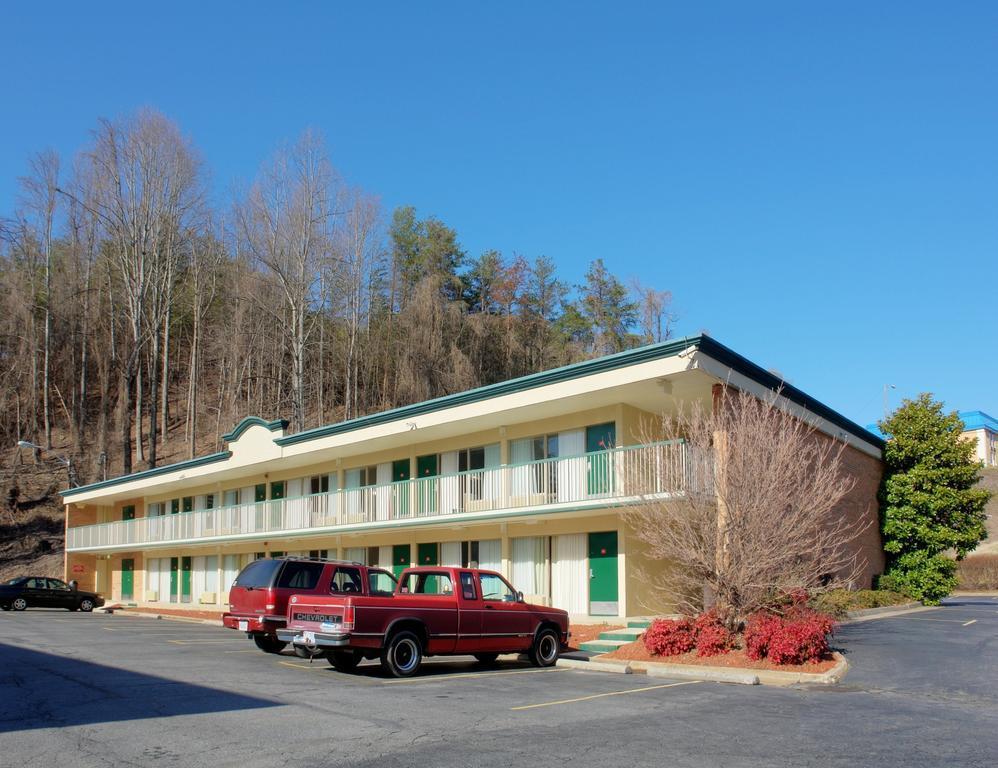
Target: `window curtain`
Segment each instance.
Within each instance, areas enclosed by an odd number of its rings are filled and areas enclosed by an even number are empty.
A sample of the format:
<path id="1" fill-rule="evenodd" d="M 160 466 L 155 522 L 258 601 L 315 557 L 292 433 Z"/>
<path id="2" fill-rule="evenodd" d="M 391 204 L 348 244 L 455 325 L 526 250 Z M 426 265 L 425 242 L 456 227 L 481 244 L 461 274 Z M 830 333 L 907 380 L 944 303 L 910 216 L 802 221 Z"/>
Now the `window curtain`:
<path id="1" fill-rule="evenodd" d="M 587 556 L 587 534 L 569 534 L 552 537 L 552 605 L 567 611 L 571 614 L 588 615 L 588 579 Z"/>
<path id="2" fill-rule="evenodd" d="M 356 520 L 362 510 L 361 471 L 360 469 L 351 469 L 346 471 L 345 476 L 346 510 L 347 518 L 347 522 Z"/>
<path id="3" fill-rule="evenodd" d="M 533 460 L 533 438 L 527 438 L 510 441 L 510 461 L 513 466 L 511 473 L 511 492 L 514 499 L 522 500 L 536 492 L 535 483 L 531 481 L 534 467 L 526 465 Z"/>
<path id="4" fill-rule="evenodd" d="M 218 592 L 218 557 L 214 555 L 205 557 L 204 574 L 204 591 L 215 594 L 215 598 L 216 602 L 220 602 Z"/>
<path id="5" fill-rule="evenodd" d="M 557 476 L 558 480 L 558 489 L 557 498 L 558 502 L 577 501 L 585 497 L 586 481 L 585 430 L 573 430 L 559 433 L 559 456 Z"/>
<path id="6" fill-rule="evenodd" d="M 462 567 L 462 545 L 460 541 L 457 542 L 442 542 L 440 548 L 440 564 L 443 566 L 456 567 Z"/>
<path id="7" fill-rule="evenodd" d="M 194 556 L 192 564 L 192 598 L 194 602 L 200 603 L 202 594 L 207 591 L 205 585 L 206 580 L 205 573 L 205 556 Z"/>
<path id="8" fill-rule="evenodd" d="M 514 588 L 526 594 L 538 596 L 547 596 L 546 581 L 544 577 L 546 560 L 545 545 L 546 537 L 523 537 L 511 539 L 512 571 L 512 577 Z"/>
<path id="9" fill-rule="evenodd" d="M 499 442 L 484 446 L 485 471 L 483 475 L 483 499 L 489 502 L 486 508 L 494 509 L 500 506 L 499 502 L 502 494 L 502 472 L 500 468 L 501 455 Z"/>
<path id="10" fill-rule="evenodd" d="M 228 593 L 240 570 L 240 560 L 239 555 L 225 555 L 223 561 L 222 588 L 223 596 L 227 598 Z"/>
<path id="11" fill-rule="evenodd" d="M 494 540 L 484 540 L 479 542 L 479 556 L 478 567 L 482 569 L 502 572 L 501 540 L 498 539 Z"/>
<path id="12" fill-rule="evenodd" d="M 392 492 L 392 466 L 391 462 L 384 462 L 377 465 L 376 474 L 376 487 L 374 491 L 375 496 L 376 514 L 376 520 L 388 520 L 390 515 Z M 387 560 L 390 564 L 391 559 Z"/>
<path id="13" fill-rule="evenodd" d="M 452 514 L 461 511 L 460 479 L 457 475 L 459 468 L 459 456 L 457 451 L 451 451 L 440 454 L 440 467 L 441 477 L 439 481 L 440 485 L 441 514 Z"/>
<path id="14" fill-rule="evenodd" d="M 159 574 L 160 560 L 156 558 L 146 560 L 146 585 L 145 590 L 147 594 L 143 595 L 143 599 L 159 599 L 158 591 L 159 587 Z M 157 593 L 156 598 L 152 598 L 149 593 Z"/>
<path id="15" fill-rule="evenodd" d="M 345 549 L 345 560 L 357 562 L 367 565 L 367 547 L 353 547 Z"/>
<path id="16" fill-rule="evenodd" d="M 159 602 L 165 603 L 170 601 L 171 594 L 170 589 L 170 558 L 160 558 L 158 597 Z M 178 584 L 178 592 L 179 590 L 179 582 Z"/>

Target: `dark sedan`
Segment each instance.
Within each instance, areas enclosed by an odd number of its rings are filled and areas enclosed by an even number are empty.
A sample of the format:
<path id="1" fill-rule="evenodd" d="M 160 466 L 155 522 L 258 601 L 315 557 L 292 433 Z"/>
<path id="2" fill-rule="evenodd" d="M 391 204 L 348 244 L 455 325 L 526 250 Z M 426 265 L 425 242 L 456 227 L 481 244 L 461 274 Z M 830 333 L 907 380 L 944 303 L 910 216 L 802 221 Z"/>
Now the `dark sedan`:
<path id="1" fill-rule="evenodd" d="M 43 577 L 27 576 L 13 579 L 0 585 L 0 608 L 5 611 L 13 610 L 22 611 L 29 607 L 64 608 L 72 611 L 81 610 L 87 612 L 104 605 L 104 599 L 95 593 L 79 590 L 58 579 Z"/>

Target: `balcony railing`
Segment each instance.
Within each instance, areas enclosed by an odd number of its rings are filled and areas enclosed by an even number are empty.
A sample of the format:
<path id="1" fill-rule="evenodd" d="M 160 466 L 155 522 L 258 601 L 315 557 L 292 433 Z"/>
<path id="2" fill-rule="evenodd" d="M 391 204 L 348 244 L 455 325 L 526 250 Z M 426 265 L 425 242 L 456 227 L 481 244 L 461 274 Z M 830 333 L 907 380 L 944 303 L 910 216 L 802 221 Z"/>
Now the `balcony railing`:
<path id="1" fill-rule="evenodd" d="M 66 549 L 79 550 L 235 537 L 245 535 L 324 530 L 390 521 L 398 521 L 523 508 L 556 509 L 592 502 L 621 500 L 672 494 L 711 487 L 710 457 L 696 456 L 690 446 L 679 440 L 463 472 L 292 498 L 279 499 L 69 528 Z"/>

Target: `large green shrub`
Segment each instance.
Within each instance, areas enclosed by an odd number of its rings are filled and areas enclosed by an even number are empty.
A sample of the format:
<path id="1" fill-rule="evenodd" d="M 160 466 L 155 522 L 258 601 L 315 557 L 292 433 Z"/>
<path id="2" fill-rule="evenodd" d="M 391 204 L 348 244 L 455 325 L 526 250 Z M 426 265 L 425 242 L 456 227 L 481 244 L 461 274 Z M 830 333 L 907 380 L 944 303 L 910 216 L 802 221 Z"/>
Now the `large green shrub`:
<path id="1" fill-rule="evenodd" d="M 960 560 L 986 536 L 984 507 L 989 497 L 988 492 L 975 487 L 980 477 L 980 464 L 975 460 L 973 443 L 959 438 L 964 426 L 955 413 L 944 414 L 941 404 L 926 393 L 913 400 L 907 400 L 879 427 L 888 437 L 884 453 L 885 475 L 881 490 L 882 533 L 888 560 L 887 570 L 880 582 L 881 588 L 899 591 L 928 604 L 936 604 L 956 586 L 955 561 L 943 554 L 951 550 Z"/>

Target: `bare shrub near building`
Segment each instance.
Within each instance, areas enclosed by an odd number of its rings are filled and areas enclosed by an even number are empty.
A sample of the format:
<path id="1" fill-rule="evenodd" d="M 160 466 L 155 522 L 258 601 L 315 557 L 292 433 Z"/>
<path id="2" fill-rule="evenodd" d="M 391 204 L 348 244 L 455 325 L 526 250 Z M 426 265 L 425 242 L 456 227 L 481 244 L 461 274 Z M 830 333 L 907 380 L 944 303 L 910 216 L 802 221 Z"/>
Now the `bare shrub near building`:
<path id="1" fill-rule="evenodd" d="M 687 491 L 669 496 L 649 492 L 647 467 L 627 478 L 645 502 L 626 512 L 635 535 L 644 542 L 648 558 L 668 567 L 642 575 L 649 587 L 685 613 L 695 614 L 712 604 L 730 627 L 738 626 L 751 612 L 777 604 L 781 598 L 799 589 L 818 591 L 851 586 L 864 565 L 855 545 L 870 523 L 854 521 L 837 509 L 854 484 L 843 468 L 844 444 L 818 432 L 814 426 L 780 408 L 775 397 L 763 401 L 747 393 L 725 390 L 710 411 L 698 405 L 661 424 L 667 437 L 683 438 L 690 448 L 691 466 L 687 467 Z"/>

